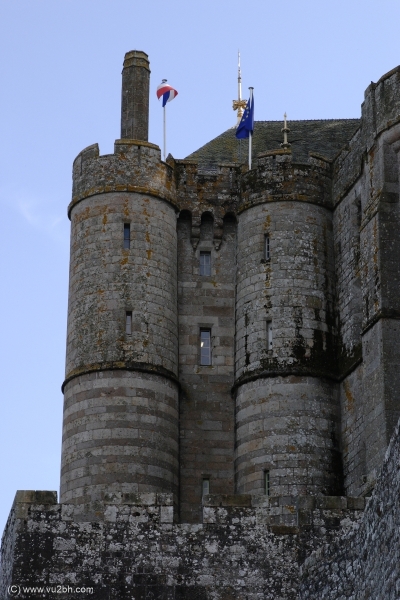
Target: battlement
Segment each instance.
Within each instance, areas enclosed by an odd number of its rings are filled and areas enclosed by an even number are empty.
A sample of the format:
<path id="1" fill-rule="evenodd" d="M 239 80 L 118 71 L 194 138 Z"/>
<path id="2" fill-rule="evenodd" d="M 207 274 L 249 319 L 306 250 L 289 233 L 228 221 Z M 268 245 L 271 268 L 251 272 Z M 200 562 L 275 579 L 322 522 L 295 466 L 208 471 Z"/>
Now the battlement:
<path id="1" fill-rule="evenodd" d="M 293 201 L 310 203 L 319 205 L 328 208 L 332 207 L 331 194 L 331 161 L 317 154 L 310 154 L 308 163 L 298 163 L 292 162 L 292 154 L 290 149 L 277 149 L 259 154 L 252 169 L 243 174 L 242 178 L 241 197 L 238 208 L 239 213 L 255 205 L 266 202 Z"/>
<path id="2" fill-rule="evenodd" d="M 73 185 L 72 200 L 68 208 L 68 214 L 71 219 L 71 211 L 82 199 L 99 194 L 111 192 L 135 192 L 161 198 L 176 206 L 175 182 L 172 167 L 168 164 L 161 161 L 161 152 L 159 147 L 144 141 L 123 139 L 115 141 L 114 154 L 100 155 L 98 144 L 91 145 L 78 154 L 73 164 Z"/>

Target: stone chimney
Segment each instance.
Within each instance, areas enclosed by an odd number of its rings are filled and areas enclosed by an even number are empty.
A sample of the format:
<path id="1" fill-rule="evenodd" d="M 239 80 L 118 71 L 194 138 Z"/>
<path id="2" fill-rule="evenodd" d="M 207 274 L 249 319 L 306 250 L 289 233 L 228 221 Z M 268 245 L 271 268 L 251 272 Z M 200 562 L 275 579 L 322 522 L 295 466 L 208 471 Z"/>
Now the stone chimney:
<path id="1" fill-rule="evenodd" d="M 121 126 L 121 139 L 132 139 L 144 141 L 148 141 L 149 105 L 149 90 L 150 72 L 148 55 L 141 51 L 134 50 L 125 54 L 122 76 Z"/>

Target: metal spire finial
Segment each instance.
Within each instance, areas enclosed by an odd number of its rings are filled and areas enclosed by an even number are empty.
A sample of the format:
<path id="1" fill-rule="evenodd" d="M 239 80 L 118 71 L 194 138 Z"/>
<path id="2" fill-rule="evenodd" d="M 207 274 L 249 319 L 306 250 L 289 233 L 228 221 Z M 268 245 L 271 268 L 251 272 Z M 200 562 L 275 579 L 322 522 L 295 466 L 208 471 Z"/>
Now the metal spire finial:
<path id="1" fill-rule="evenodd" d="M 284 116 L 284 126 L 282 130 L 284 136 L 284 140 L 283 143 L 280 144 L 282 148 L 288 148 L 292 145 L 289 143 L 288 142 L 287 135 L 290 131 L 290 130 L 287 126 L 287 115 L 285 111 Z"/>
<path id="2" fill-rule="evenodd" d="M 238 99 L 233 101 L 233 110 L 237 110 L 237 122 L 236 127 L 240 123 L 244 110 L 246 106 L 247 102 L 246 100 L 242 100 L 242 86 L 241 88 L 242 82 L 241 75 L 240 56 L 240 52 L 238 49 Z"/>

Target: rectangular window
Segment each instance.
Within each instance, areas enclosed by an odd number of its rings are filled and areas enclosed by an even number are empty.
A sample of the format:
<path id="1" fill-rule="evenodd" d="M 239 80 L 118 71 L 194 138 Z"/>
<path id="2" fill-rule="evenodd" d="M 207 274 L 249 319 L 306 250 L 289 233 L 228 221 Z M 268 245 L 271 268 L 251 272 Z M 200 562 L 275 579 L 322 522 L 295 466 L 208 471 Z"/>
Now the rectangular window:
<path id="1" fill-rule="evenodd" d="M 270 474 L 269 470 L 265 470 L 267 471 L 264 471 L 264 491 L 265 495 L 270 496 Z"/>
<path id="2" fill-rule="evenodd" d="M 129 223 L 125 223 L 124 226 L 124 249 L 130 249 L 130 225 Z"/>
<path id="3" fill-rule="evenodd" d="M 201 329 L 200 332 L 200 365 L 211 365 L 211 329 Z"/>
<path id="4" fill-rule="evenodd" d="M 208 495 L 210 492 L 210 482 L 209 478 L 203 478 L 202 485 L 202 495 Z"/>
<path id="5" fill-rule="evenodd" d="M 126 333 L 127 335 L 131 335 L 132 331 L 132 311 L 127 311 L 126 314 Z"/>
<path id="6" fill-rule="evenodd" d="M 273 321 L 269 320 L 266 322 L 267 338 L 267 348 L 268 350 L 272 350 L 273 345 L 272 328 L 272 322 Z"/>
<path id="7" fill-rule="evenodd" d="M 265 246 L 264 250 L 265 256 L 265 260 L 269 261 L 270 259 L 270 239 L 269 234 L 266 234 L 265 237 Z"/>
<path id="8" fill-rule="evenodd" d="M 207 252 L 203 251 L 205 252 L 200 252 L 200 275 L 205 276 L 211 276 L 211 252 Z"/>

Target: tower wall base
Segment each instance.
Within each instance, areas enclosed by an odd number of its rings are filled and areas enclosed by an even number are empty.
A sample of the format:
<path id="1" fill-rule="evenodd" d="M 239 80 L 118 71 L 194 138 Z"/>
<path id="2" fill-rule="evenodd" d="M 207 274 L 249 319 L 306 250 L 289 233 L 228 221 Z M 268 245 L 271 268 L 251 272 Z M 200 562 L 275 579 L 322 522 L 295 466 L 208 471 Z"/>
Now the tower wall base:
<path id="1" fill-rule="evenodd" d="M 103 499 L 105 493 L 114 492 L 132 493 L 151 492 L 171 492 L 177 502 L 178 486 L 178 384 L 166 377 L 150 373 L 122 370 L 112 370 L 88 373 L 75 378 L 65 386 L 63 446 L 61 477 L 61 502 L 82 504 Z"/>

